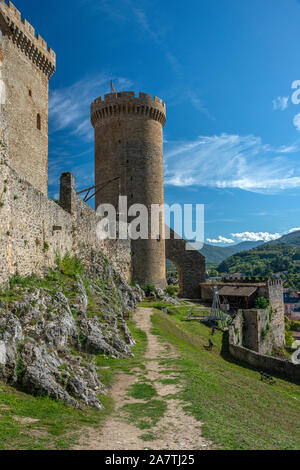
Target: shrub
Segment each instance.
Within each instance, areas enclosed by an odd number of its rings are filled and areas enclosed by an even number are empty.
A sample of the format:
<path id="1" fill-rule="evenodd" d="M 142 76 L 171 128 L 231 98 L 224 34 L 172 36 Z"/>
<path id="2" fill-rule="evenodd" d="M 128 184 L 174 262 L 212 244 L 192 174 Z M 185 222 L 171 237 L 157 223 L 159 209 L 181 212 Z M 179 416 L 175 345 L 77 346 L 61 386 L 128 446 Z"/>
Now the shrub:
<path id="1" fill-rule="evenodd" d="M 294 340 L 292 332 L 289 329 L 287 332 L 286 330 L 285 336 L 286 346 L 288 347 L 292 347 Z"/>
<path id="2" fill-rule="evenodd" d="M 291 324 L 291 330 L 293 331 L 300 332 L 300 322 L 298 321 L 292 321 Z"/>
<path id="3" fill-rule="evenodd" d="M 148 297 L 152 295 L 156 296 L 157 294 L 157 290 L 154 285 L 148 284 L 146 286 L 142 286 L 142 288 L 144 291 L 146 296 Z"/>
<path id="4" fill-rule="evenodd" d="M 80 259 L 76 257 L 72 257 L 68 252 L 62 259 L 60 255 L 56 255 L 56 262 L 58 270 L 63 274 L 70 276 L 72 276 L 76 278 L 82 274 L 83 270 L 82 264 Z"/>
<path id="5" fill-rule="evenodd" d="M 262 339 L 265 340 L 268 334 L 268 331 L 266 329 L 262 328 L 261 333 Z"/>
<path id="6" fill-rule="evenodd" d="M 177 290 L 175 286 L 169 285 L 171 286 L 168 286 L 165 290 L 165 291 L 169 296 L 173 297 L 177 296 L 176 295 Z"/>
<path id="7" fill-rule="evenodd" d="M 286 315 L 285 317 L 285 327 L 286 331 L 289 331 L 291 328 L 291 323 L 288 317 Z"/>
<path id="8" fill-rule="evenodd" d="M 254 307 L 257 309 L 266 309 L 269 305 L 269 299 L 268 299 L 264 297 L 258 297 L 255 301 Z"/>
<path id="9" fill-rule="evenodd" d="M 49 243 L 48 242 L 44 242 L 43 247 L 43 252 L 45 252 L 49 250 Z"/>

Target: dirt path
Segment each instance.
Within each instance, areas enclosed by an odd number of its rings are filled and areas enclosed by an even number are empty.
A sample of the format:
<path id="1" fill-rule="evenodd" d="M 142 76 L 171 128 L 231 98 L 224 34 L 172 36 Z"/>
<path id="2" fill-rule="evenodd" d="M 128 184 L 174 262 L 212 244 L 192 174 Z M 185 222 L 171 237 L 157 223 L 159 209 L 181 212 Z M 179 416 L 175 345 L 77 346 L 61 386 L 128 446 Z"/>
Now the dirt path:
<path id="1" fill-rule="evenodd" d="M 201 424 L 183 411 L 181 401 L 175 398 L 167 399 L 167 409 L 160 421 L 150 430 L 143 431 L 133 424 L 129 424 L 122 409 L 125 403 L 143 403 L 143 401 L 128 397 L 128 387 L 138 382 L 142 376 L 151 381 L 158 394 L 157 399 L 162 399 L 169 395 L 176 395 L 182 387 L 179 374 L 171 370 L 167 375 L 163 373 L 168 367 L 160 364 L 162 359 L 176 358 L 176 354 L 170 344 L 160 342 L 157 336 L 151 333 L 151 308 L 139 308 L 135 316 L 136 326 L 147 333 L 148 341 L 148 346 L 145 358 L 146 371 L 138 370 L 132 375 L 120 374 L 118 380 L 110 391 L 115 402 L 115 410 L 100 430 L 88 429 L 85 437 L 81 438 L 80 444 L 74 448 L 79 450 L 141 450 L 145 449 L 158 450 L 209 450 L 209 445 L 201 436 Z M 166 379 L 177 379 L 175 384 L 164 384 L 158 380 Z M 150 431 L 153 438 L 148 442 L 140 437 Z"/>

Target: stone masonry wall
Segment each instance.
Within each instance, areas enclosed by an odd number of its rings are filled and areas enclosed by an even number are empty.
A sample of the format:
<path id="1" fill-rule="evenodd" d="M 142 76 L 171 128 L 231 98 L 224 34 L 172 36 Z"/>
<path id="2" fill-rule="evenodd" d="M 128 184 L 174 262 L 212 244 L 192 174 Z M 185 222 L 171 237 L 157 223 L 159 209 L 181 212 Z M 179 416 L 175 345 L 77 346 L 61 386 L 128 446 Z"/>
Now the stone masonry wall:
<path id="1" fill-rule="evenodd" d="M 181 290 L 180 295 L 186 298 L 190 298 L 199 299 L 201 295 L 200 286 L 205 280 L 205 257 L 198 251 L 192 250 L 186 250 L 187 242 L 181 238 L 170 228 L 170 238 L 166 240 L 166 258 L 175 264 L 178 270 Z"/>
<path id="2" fill-rule="evenodd" d="M 21 20 L 21 14 L 11 2 L 0 1 L 0 102 L 6 121 L 5 137 L 8 145 L 11 163 L 18 173 L 46 195 L 48 182 L 48 84 L 50 76 L 54 73 L 56 60 L 54 51 L 47 48 L 47 44 L 40 35 L 35 35 L 35 30 L 26 19 Z"/>
<path id="3" fill-rule="evenodd" d="M 119 195 L 127 196 L 128 208 L 138 204 L 143 204 L 151 215 L 151 204 L 164 205 L 163 158 L 163 127 L 166 121 L 166 108 L 162 100 L 145 93 L 140 93 L 136 97 L 134 92 L 119 92 L 105 95 L 104 99 L 98 98 L 91 104 L 91 120 L 95 130 L 95 179 L 96 185 L 103 186 L 110 181 L 96 196 L 96 208 L 102 203 L 109 203 L 118 208 Z M 159 288 L 166 287 L 165 245 L 163 236 L 164 222 L 164 212 L 160 217 L 160 225 L 157 239 L 140 239 L 132 241 L 132 261 L 133 279 L 143 285 L 150 283 Z M 151 235 L 150 216 L 149 218 L 149 232 Z"/>
<path id="4" fill-rule="evenodd" d="M 290 361 L 285 360 L 274 357 L 264 355 L 246 348 L 236 343 L 236 337 L 233 326 L 231 327 L 229 333 L 229 350 L 232 356 L 239 360 L 248 364 L 251 366 L 264 371 L 277 374 L 285 378 L 291 378 L 289 379 L 300 381 L 300 364 L 295 364 Z"/>
<path id="5" fill-rule="evenodd" d="M 243 346 L 247 349 L 263 354 L 272 354 L 274 347 L 282 347 L 285 345 L 284 324 L 279 324 L 271 306 L 266 309 L 262 309 L 240 310 L 234 320 L 233 327 L 236 335 L 239 330 L 239 341 L 234 341 L 239 345 Z"/>
<path id="6" fill-rule="evenodd" d="M 0 160 L 0 281 L 1 285 L 5 284 L 14 273 L 18 272 L 24 276 L 34 273 L 42 274 L 45 267 L 54 266 L 57 252 L 63 255 L 67 252 L 78 255 L 83 259 L 90 256 L 93 251 L 101 251 L 109 257 L 111 251 L 116 249 L 118 256 L 113 259 L 117 271 L 129 282 L 131 272 L 130 257 L 130 244 L 113 245 L 109 242 L 100 242 L 96 237 L 96 219 L 94 211 L 81 200 L 75 193 L 75 184 L 72 183 L 71 197 L 64 195 L 64 191 L 69 194 L 71 185 L 65 187 L 63 183 L 66 177 L 62 178 L 61 198 L 64 202 L 70 198 L 73 202 L 71 213 L 65 210 L 47 197 L 18 175 L 5 161 L 2 156 Z M 68 179 L 75 180 L 71 174 L 66 174 Z"/>
<path id="7" fill-rule="evenodd" d="M 283 283 L 281 279 L 277 279 L 273 280 L 268 280 L 268 295 L 270 303 L 271 308 L 271 312 L 272 328 L 273 341 L 276 346 L 280 347 L 285 344 L 285 333 L 284 310 Z"/>

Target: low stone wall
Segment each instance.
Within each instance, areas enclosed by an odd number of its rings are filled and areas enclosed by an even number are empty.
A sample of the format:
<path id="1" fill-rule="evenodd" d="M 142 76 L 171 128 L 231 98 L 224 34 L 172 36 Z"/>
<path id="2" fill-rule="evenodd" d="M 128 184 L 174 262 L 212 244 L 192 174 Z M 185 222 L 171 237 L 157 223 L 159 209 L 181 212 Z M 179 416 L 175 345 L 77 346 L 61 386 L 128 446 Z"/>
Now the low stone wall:
<path id="1" fill-rule="evenodd" d="M 269 356 L 263 355 L 239 345 L 235 344 L 234 337 L 234 332 L 233 328 L 230 328 L 229 335 L 229 349 L 230 353 L 233 357 L 250 365 L 256 368 L 270 373 L 274 373 L 286 378 L 300 381 L 300 364 L 295 364 L 290 361 L 285 360 Z"/>
<path id="2" fill-rule="evenodd" d="M 5 285 L 11 276 L 17 272 L 24 277 L 33 273 L 42 274 L 45 268 L 54 266 L 57 253 L 64 255 L 67 251 L 77 255 L 83 259 L 86 257 L 90 258 L 93 251 L 102 251 L 113 263 L 116 269 L 126 281 L 130 281 L 131 271 L 131 253 L 129 241 L 101 241 L 96 238 L 96 213 L 76 195 L 74 177 L 69 173 L 62 175 L 61 186 L 60 205 L 51 200 L 41 192 L 19 176 L 9 165 L 4 157 L 0 155 L 0 284 Z"/>

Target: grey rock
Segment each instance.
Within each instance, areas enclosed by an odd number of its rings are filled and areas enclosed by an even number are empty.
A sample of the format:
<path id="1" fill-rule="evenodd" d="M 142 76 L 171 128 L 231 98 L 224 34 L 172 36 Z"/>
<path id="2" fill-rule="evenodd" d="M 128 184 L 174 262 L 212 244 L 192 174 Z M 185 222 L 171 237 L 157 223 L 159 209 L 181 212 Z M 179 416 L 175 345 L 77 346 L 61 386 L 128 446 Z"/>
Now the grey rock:
<path id="1" fill-rule="evenodd" d="M 40 288 L 30 289 L 23 288 L 18 290 L 19 300 L 7 306 L 5 302 L 0 302 L 0 379 L 31 394 L 46 395 L 54 399 L 62 401 L 76 407 L 90 406 L 102 409 L 99 395 L 104 394 L 105 390 L 93 361 L 93 354 L 103 354 L 118 358 L 132 357 L 130 346 L 135 344 L 123 316 L 123 312 L 133 310 L 142 297 L 141 289 L 137 287 L 133 289 L 116 273 L 111 265 L 106 263 L 100 254 L 94 254 L 86 267 L 85 275 L 90 286 L 87 293 L 83 279 L 75 279 L 68 296 L 68 288 L 64 286 L 64 293 L 61 285 L 57 284 L 53 293 L 53 280 L 50 291 Z M 93 293 L 92 312 L 89 307 L 89 296 Z"/>

